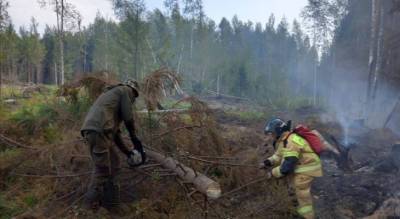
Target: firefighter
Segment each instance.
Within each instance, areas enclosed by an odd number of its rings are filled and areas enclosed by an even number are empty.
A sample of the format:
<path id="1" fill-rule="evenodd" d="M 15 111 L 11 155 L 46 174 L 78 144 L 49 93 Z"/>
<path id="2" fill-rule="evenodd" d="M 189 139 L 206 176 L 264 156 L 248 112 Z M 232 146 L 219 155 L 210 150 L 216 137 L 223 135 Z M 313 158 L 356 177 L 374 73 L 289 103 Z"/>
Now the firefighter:
<path id="1" fill-rule="evenodd" d="M 271 177 L 280 178 L 292 175 L 291 182 L 294 187 L 298 203 L 297 213 L 301 216 L 307 219 L 311 219 L 314 218 L 314 213 L 312 196 L 310 191 L 312 182 L 315 177 L 322 177 L 322 168 L 319 156 L 315 153 L 306 140 L 297 134 L 291 132 L 290 126 L 290 122 L 286 123 L 281 119 L 275 118 L 268 122 L 264 130 L 265 133 L 268 138 L 272 138 L 275 152 L 272 156 L 260 164 L 260 168 L 273 167 L 272 171 L 267 173 Z"/>
<path id="2" fill-rule="evenodd" d="M 139 95 L 137 82 L 133 80 L 127 80 L 126 82 L 107 88 L 107 90 L 99 96 L 92 106 L 87 114 L 80 132 L 88 145 L 94 168 L 91 178 L 88 191 L 85 195 L 84 205 L 88 208 L 98 208 L 100 205 L 107 208 L 119 207 L 119 186 L 117 176 L 120 166 L 120 162 L 116 147 L 127 156 L 129 166 L 138 166 L 144 163 L 146 159 L 146 155 L 141 142 L 136 134 L 132 107 L 136 99 Z M 126 146 L 121 136 L 121 123 L 124 123 L 134 147 L 132 149 Z"/>

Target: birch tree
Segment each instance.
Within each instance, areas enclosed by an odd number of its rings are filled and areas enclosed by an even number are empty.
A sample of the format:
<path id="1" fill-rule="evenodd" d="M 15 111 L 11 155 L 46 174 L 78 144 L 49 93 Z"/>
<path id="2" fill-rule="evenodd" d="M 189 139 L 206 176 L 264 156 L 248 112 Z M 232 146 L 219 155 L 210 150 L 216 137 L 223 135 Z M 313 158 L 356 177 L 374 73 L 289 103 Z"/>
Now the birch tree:
<path id="1" fill-rule="evenodd" d="M 301 14 L 309 30 L 313 40 L 313 45 L 317 50 L 320 57 L 322 53 L 328 51 L 335 30 L 346 13 L 347 0 L 308 0 L 308 5 L 304 9 Z M 317 67 L 318 63 L 317 62 L 314 64 L 313 89 L 313 104 L 316 105 L 317 103 L 318 77 L 317 72 Z"/>
<path id="2" fill-rule="evenodd" d="M 59 74 L 60 78 L 58 82 L 56 79 L 55 83 L 63 85 L 65 82 L 64 54 L 65 33 L 66 29 L 72 29 L 76 26 L 77 18 L 79 19 L 81 17 L 79 13 L 76 9 L 75 6 L 65 0 L 38 0 L 38 2 L 42 8 L 49 7 L 53 9 L 56 14 L 57 23 L 56 27 L 57 27 L 58 38 L 59 50 L 59 59 L 60 57 L 59 63 L 60 67 L 59 68 L 60 72 Z"/>
<path id="3" fill-rule="evenodd" d="M 378 83 L 379 75 L 382 67 L 383 57 L 383 51 L 384 23 L 385 19 L 384 12 L 384 8 L 382 2 L 379 0 L 371 0 L 371 26 L 369 52 L 369 63 L 368 61 L 369 69 L 369 77 L 367 95 L 367 100 L 368 106 L 374 99 L 376 94 Z"/>

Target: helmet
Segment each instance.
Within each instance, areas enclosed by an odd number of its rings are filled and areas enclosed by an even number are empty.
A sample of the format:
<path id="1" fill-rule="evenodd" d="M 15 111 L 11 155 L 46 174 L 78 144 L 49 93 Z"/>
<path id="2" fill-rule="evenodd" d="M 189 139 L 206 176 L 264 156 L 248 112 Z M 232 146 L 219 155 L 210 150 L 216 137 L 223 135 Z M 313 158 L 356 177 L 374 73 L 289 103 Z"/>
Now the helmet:
<path id="1" fill-rule="evenodd" d="M 266 134 L 271 133 L 276 134 L 277 137 L 279 137 L 281 136 L 283 132 L 291 130 L 290 129 L 290 125 L 289 125 L 281 119 L 279 118 L 273 118 L 267 123 L 264 129 L 264 133 Z"/>
<path id="2" fill-rule="evenodd" d="M 135 96 L 138 97 L 139 95 L 139 85 L 137 81 L 132 79 L 128 79 L 122 84 L 129 87 L 133 89 L 134 91 Z"/>

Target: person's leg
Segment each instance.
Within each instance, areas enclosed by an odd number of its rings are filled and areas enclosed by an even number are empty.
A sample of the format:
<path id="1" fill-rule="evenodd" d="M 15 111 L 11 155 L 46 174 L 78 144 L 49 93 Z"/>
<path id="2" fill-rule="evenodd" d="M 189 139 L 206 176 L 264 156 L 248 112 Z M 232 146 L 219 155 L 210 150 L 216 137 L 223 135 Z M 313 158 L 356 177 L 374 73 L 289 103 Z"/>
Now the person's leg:
<path id="1" fill-rule="evenodd" d="M 112 207 L 117 207 L 120 203 L 120 187 L 118 178 L 118 174 L 120 169 L 120 160 L 117 152 L 114 147 L 110 147 L 110 158 L 111 174 L 104 188 L 104 201 L 105 207 L 111 208 Z"/>
<path id="2" fill-rule="evenodd" d="M 313 202 L 311 192 L 311 184 L 314 178 L 313 177 L 300 174 L 296 174 L 294 177 L 294 185 L 299 206 L 298 205 L 297 211 L 299 215 L 307 219 L 311 219 L 315 218 L 315 216 L 313 206 Z"/>
<path id="3" fill-rule="evenodd" d="M 103 193 L 103 188 L 105 184 L 110 177 L 111 173 L 109 156 L 110 156 L 109 150 L 107 146 L 107 142 L 105 142 L 103 137 L 97 132 L 92 131 L 85 133 L 85 138 L 89 147 L 92 160 L 94 168 L 91 178 L 88 191 L 85 196 L 85 204 L 90 207 L 95 208 L 99 206 L 102 199 Z"/>

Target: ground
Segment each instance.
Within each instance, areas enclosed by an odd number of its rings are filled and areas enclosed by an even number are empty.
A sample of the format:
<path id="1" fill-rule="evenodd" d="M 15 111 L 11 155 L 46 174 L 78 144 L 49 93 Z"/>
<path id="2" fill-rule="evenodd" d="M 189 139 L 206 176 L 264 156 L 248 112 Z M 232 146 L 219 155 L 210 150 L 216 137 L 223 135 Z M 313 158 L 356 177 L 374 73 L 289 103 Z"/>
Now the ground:
<path id="1" fill-rule="evenodd" d="M 192 99 L 188 100 L 189 104 L 182 104 L 188 113 L 172 113 L 164 116 L 143 114 L 137 117 L 141 127 L 140 134 L 147 146 L 162 152 L 203 173 L 221 184 L 224 197 L 216 201 L 210 200 L 206 202 L 201 194 L 193 192 L 193 186 L 182 181 L 172 172 L 159 167 L 152 160 L 147 168 L 132 170 L 124 167 L 121 174 L 122 210 L 118 213 L 111 213 L 104 209 L 94 212 L 81 209 L 81 201 L 89 180 L 90 162 L 84 143 L 79 140 L 79 124 L 69 120 L 81 116 L 78 105 L 44 105 L 33 104 L 35 111 L 25 110 L 23 114 L 18 114 L 20 105 L 7 106 L 14 111 L 9 121 L 1 120 L 1 135 L 10 139 L 1 139 L 0 169 L 1 173 L 0 217 L 35 218 L 51 217 L 82 218 L 117 217 L 128 218 L 295 218 L 292 192 L 288 185 L 288 180 L 261 180 L 266 171 L 257 169 L 258 162 L 272 153 L 271 147 L 263 146 L 263 129 L 266 119 L 274 115 L 308 125 L 318 130 L 329 138 L 333 136 L 338 143 L 349 148 L 349 168 L 339 168 L 335 159 L 329 155 L 322 155 L 324 176 L 315 180 L 312 189 L 315 201 L 316 214 L 320 218 L 357 218 L 368 217 L 375 218 L 400 217 L 398 173 L 396 167 L 376 168 L 383 161 L 388 160 L 392 146 L 397 140 L 397 136 L 387 130 L 371 130 L 361 126 L 355 126 L 349 134 L 352 140 L 348 145 L 343 144 L 344 135 L 340 125 L 332 115 L 323 110 L 310 107 L 302 107 L 285 111 L 277 111 L 242 100 L 209 97 L 201 98 L 203 102 Z M 207 113 L 200 113 L 199 109 L 206 109 Z M 29 108 L 32 103 L 23 106 Z M 20 142 L 25 145 L 19 145 L 14 142 Z M 45 119 L 39 116 L 45 114 Z"/>

